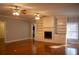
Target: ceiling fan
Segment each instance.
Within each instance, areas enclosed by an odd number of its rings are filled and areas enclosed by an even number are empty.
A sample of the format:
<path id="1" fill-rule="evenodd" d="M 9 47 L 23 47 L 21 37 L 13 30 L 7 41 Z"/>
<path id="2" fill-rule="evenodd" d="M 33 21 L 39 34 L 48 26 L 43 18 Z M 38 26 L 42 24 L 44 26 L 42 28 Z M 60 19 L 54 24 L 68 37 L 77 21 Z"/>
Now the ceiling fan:
<path id="1" fill-rule="evenodd" d="M 36 20 L 40 20 L 39 19 L 47 16 L 45 12 L 45 11 L 36 10 L 35 8 L 29 6 L 21 5 L 16 4 L 18 5 L 14 4 L 11 4 L 13 5 L 9 5 L 9 6 L 13 12 L 14 17 L 15 16 L 24 15 L 29 15 L 33 16 Z"/>

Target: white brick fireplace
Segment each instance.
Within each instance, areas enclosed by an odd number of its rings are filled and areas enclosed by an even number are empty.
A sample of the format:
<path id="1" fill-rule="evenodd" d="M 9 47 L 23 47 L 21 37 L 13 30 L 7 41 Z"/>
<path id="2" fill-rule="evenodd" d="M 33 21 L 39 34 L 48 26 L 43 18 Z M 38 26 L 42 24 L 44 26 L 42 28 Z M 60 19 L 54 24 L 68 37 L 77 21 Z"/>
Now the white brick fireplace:
<path id="1" fill-rule="evenodd" d="M 56 34 L 55 31 L 55 18 L 53 17 L 46 17 L 41 19 L 37 21 L 36 22 L 36 33 L 35 40 L 49 42 L 56 43 L 60 43 L 64 44 L 65 42 L 65 35 L 63 34 L 64 35 Z M 45 38 L 44 32 L 45 33 L 46 32 L 51 32 L 52 34 L 52 38 Z M 59 36 L 60 38 L 61 39 L 58 38 Z"/>

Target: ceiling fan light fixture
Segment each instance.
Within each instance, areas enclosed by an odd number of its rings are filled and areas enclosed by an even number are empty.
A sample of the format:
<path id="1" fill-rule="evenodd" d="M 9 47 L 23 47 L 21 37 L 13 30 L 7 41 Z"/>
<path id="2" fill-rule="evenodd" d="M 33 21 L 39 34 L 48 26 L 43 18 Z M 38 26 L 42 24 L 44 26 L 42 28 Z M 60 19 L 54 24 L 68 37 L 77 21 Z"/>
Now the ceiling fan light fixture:
<path id="1" fill-rule="evenodd" d="M 39 20 L 41 18 L 39 17 L 35 17 L 35 20 Z"/>
<path id="2" fill-rule="evenodd" d="M 20 14 L 17 12 L 13 12 L 14 17 L 15 16 L 19 16 Z"/>
<path id="3" fill-rule="evenodd" d="M 41 14 L 37 13 L 33 15 L 35 15 L 35 20 L 39 20 L 40 19 L 40 15 Z"/>
<path id="4" fill-rule="evenodd" d="M 14 10 L 13 8 L 13 15 L 15 16 L 19 16 L 20 14 L 20 8 L 17 6 L 16 5 Z"/>

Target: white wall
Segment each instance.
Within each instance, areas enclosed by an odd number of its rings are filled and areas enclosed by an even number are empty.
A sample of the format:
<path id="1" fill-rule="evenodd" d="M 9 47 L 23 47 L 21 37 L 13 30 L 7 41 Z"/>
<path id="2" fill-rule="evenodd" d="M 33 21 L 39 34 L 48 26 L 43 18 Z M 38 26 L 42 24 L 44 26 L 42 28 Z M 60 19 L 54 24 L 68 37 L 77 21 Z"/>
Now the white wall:
<path id="1" fill-rule="evenodd" d="M 19 20 L 16 19 L 4 17 L 5 18 L 1 18 L 6 22 L 6 27 L 5 25 L 6 29 L 6 37 L 5 41 L 6 43 L 13 42 L 17 41 L 22 40 L 30 39 L 31 35 L 30 31 L 31 33 L 31 27 L 30 22 L 23 21 L 18 19 Z"/>

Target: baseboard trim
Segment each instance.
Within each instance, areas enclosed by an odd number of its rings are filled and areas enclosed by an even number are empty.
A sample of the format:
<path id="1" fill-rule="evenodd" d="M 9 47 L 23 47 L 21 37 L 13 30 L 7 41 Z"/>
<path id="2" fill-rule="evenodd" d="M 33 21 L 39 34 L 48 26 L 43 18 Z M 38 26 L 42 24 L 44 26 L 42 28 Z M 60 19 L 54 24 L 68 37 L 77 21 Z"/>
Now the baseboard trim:
<path id="1" fill-rule="evenodd" d="M 31 39 L 29 38 L 25 38 L 21 39 L 13 40 L 9 41 L 5 41 L 5 43 L 11 43 L 19 41 Z"/>

